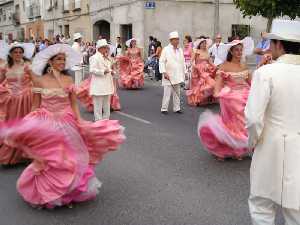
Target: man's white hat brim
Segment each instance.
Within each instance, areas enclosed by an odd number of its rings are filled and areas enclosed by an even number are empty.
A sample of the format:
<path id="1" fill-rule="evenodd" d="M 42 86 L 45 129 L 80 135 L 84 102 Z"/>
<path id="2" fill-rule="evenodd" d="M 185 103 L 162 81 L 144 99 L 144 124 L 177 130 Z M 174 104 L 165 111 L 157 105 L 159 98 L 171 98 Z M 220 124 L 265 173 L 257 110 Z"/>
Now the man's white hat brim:
<path id="1" fill-rule="evenodd" d="M 299 36 L 286 34 L 282 35 L 273 33 L 268 33 L 267 35 L 266 33 L 266 38 L 270 40 L 278 40 L 292 42 L 300 42 L 300 34 Z"/>
<path id="2" fill-rule="evenodd" d="M 70 46 L 66 44 L 56 44 L 48 47 L 37 54 L 34 58 L 32 64 L 32 71 L 36 74 L 41 76 L 45 67 L 50 59 L 54 56 L 60 54 L 58 53 L 62 53 L 66 55 L 66 64 L 65 69 L 70 69 L 75 66 L 80 64 L 82 57 L 82 55 L 76 51 Z"/>
<path id="3" fill-rule="evenodd" d="M 300 42 L 300 21 L 293 20 L 289 20 L 275 19 L 272 24 L 271 32 L 267 34 L 266 33 L 266 38 L 270 39 L 271 40 L 279 40 L 293 42 Z"/>

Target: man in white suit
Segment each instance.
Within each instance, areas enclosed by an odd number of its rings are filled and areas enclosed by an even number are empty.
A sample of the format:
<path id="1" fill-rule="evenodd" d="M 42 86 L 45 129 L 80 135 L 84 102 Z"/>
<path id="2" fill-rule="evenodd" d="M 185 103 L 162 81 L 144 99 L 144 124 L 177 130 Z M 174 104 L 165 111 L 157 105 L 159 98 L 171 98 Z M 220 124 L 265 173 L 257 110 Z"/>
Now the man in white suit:
<path id="1" fill-rule="evenodd" d="M 300 90 L 299 86 L 300 82 L 300 21 L 274 20 L 271 33 L 267 35 L 271 42 L 271 49 L 273 58 L 276 62 L 259 68 L 254 74 L 249 97 L 245 112 L 249 134 L 249 142 L 250 148 L 255 148 L 251 166 L 250 178 L 251 188 L 249 200 L 249 207 L 253 225 L 275 225 L 276 204 L 280 206 L 287 225 L 300 225 L 300 114 Z"/>
<path id="2" fill-rule="evenodd" d="M 79 33 L 75 33 L 73 37 L 74 42 L 72 46 L 73 49 L 81 55 L 82 55 L 81 43 L 82 41 L 83 36 Z M 82 65 L 77 65 L 72 68 L 72 69 L 75 73 L 75 86 L 78 87 L 83 79 L 83 76 Z M 81 64 L 83 64 L 83 58 L 82 56 Z"/>
<path id="3" fill-rule="evenodd" d="M 95 121 L 105 119 L 109 119 L 110 115 L 110 98 L 114 91 L 113 77 L 114 72 L 112 69 L 112 62 L 109 57 L 109 45 L 105 39 L 100 39 L 102 40 L 98 40 L 96 45 L 97 51 L 95 55 L 90 58 L 90 72 L 92 76 L 90 87 L 90 94 L 93 98 L 94 109 L 94 113 Z"/>
<path id="4" fill-rule="evenodd" d="M 173 95 L 173 111 L 176 113 L 182 113 L 180 106 L 180 85 L 184 82 L 184 78 L 186 73 L 185 61 L 183 51 L 179 46 L 179 35 L 177 31 L 170 33 L 169 36 L 170 44 L 163 49 L 160 57 L 159 64 L 159 70 L 163 75 L 162 80 L 162 84 L 164 88 L 164 93 L 162 103 L 161 112 L 166 115 L 168 112 L 169 103 L 171 95 Z"/>

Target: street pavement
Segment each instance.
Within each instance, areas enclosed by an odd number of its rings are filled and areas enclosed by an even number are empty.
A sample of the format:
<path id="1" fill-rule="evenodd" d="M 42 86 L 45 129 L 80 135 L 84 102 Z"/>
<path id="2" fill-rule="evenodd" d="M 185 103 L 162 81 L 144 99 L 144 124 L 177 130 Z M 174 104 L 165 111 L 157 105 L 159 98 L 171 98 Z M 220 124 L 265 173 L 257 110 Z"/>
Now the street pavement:
<path id="1" fill-rule="evenodd" d="M 147 81 L 144 89 L 127 91 L 119 90 L 122 107 L 121 113 L 114 112 L 111 119 L 118 119 L 126 129 L 127 140 L 119 150 L 108 155 L 97 168 L 97 177 L 104 183 L 96 200 L 74 205 L 72 209 L 65 207 L 49 210 L 40 210 L 34 209 L 23 201 L 17 193 L 15 188 L 17 179 L 24 167 L 6 169 L 0 168 L 0 225 L 251 225 L 247 202 L 249 190 L 249 175 L 250 159 L 239 161 L 229 160 L 225 162 L 218 162 L 204 150 L 200 143 L 196 132 L 198 117 L 207 108 L 218 112 L 218 105 L 206 107 L 191 108 L 185 105 L 185 114 L 175 114 L 170 111 L 168 115 L 161 115 L 160 108 L 162 93 L 162 88 L 155 82 Z M 82 109 L 83 117 L 90 120 L 94 117 L 91 113 L 87 113 Z M 283 224 L 282 219 L 279 217 L 279 224 Z"/>

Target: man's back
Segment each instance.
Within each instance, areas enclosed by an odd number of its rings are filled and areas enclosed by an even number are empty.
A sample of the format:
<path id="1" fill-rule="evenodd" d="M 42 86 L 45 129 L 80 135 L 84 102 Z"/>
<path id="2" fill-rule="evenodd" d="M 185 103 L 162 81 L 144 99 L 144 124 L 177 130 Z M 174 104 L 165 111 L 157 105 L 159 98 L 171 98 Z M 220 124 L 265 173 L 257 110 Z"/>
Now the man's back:
<path id="1" fill-rule="evenodd" d="M 279 128 L 283 132 L 287 132 L 300 131 L 300 118 L 299 114 L 300 110 L 300 56 L 290 55 L 285 55 L 279 59 L 276 63 L 269 65 L 263 67 L 258 70 L 256 76 L 262 76 L 263 79 L 270 88 L 270 98 L 269 103 L 266 109 L 266 115 L 265 120 L 266 126 L 270 125 L 274 128 Z"/>

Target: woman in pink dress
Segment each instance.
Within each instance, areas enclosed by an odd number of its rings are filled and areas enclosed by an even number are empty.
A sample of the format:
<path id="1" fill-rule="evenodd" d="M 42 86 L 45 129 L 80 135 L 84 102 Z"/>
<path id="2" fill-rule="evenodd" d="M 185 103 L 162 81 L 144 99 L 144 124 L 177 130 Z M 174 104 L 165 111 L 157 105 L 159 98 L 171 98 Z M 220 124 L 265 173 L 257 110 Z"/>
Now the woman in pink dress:
<path id="1" fill-rule="evenodd" d="M 1 67 L 0 76 L 0 121 L 9 121 L 22 118 L 26 115 L 31 111 L 32 101 L 33 96 L 31 88 L 32 88 L 32 83 L 28 76 L 24 70 L 25 67 L 30 65 L 30 61 L 24 56 L 25 51 L 30 51 L 25 53 L 28 57 L 32 56 L 33 52 L 24 47 L 25 46 L 21 44 L 15 43 L 10 47 L 8 56 L 7 57 L 7 64 Z M 7 145 L 0 141 L 0 164 L 5 165 L 14 165 L 26 161 L 24 153 L 17 148 L 13 148 Z"/>
<path id="2" fill-rule="evenodd" d="M 245 109 L 250 87 L 250 73 L 246 65 L 241 63 L 243 55 L 243 41 L 236 41 L 231 43 L 226 62 L 220 66 L 217 76 L 214 92 L 214 96 L 219 99 L 221 114 L 214 114 L 209 111 L 205 112 L 200 116 L 198 128 L 198 134 L 203 145 L 207 151 L 216 156 L 218 160 L 223 160 L 226 158 L 234 158 L 240 160 L 245 156 L 249 155 L 251 151 L 247 146 L 248 136 L 245 124 L 244 107 Z"/>
<path id="3" fill-rule="evenodd" d="M 119 75 L 120 73 L 119 85 L 124 88 L 129 89 L 135 89 L 142 88 L 144 85 L 144 65 L 142 57 L 142 51 L 141 49 L 137 47 L 137 40 L 135 39 L 131 39 L 126 42 L 126 44 L 128 47 L 125 56 L 122 56 L 118 57 L 119 67 Z"/>
<path id="4" fill-rule="evenodd" d="M 91 80 L 91 76 L 90 76 L 82 82 L 76 90 L 76 94 L 78 99 L 88 112 L 93 112 L 94 107 L 93 102 L 92 96 L 89 93 Z M 117 92 L 118 86 L 117 79 L 114 77 L 115 92 L 114 93 L 111 97 L 111 110 L 116 111 L 120 111 L 121 109 L 120 99 L 118 94 Z M 116 68 L 112 68 L 115 70 L 116 72 Z"/>
<path id="5" fill-rule="evenodd" d="M 186 90 L 190 89 L 190 84 L 192 73 L 192 61 L 193 49 L 193 45 L 191 36 L 187 35 L 186 34 L 184 41 L 184 50 L 185 65 L 187 69 L 187 76 L 185 78 L 185 88 Z"/>
<path id="6" fill-rule="evenodd" d="M 30 157 L 33 161 L 23 172 L 17 182 L 17 188 L 24 200 L 33 206 L 38 207 L 52 208 L 58 206 L 68 205 L 74 202 L 81 202 L 95 198 L 101 185 L 100 181 L 95 177 L 95 167 L 101 160 L 106 153 L 116 149 L 124 140 L 123 130 L 118 121 L 104 120 L 93 123 L 81 120 L 77 104 L 76 95 L 74 91 L 72 79 L 65 71 L 80 62 L 80 57 L 70 46 L 63 44 L 57 44 L 49 47 L 36 55 L 32 67 L 33 73 L 28 69 L 34 84 L 33 90 L 34 94 L 33 111 L 21 120 L 17 120 L 12 123 L 5 123 L 0 126 L 0 136 L 8 145 L 17 146 Z M 37 76 L 33 74 L 44 75 Z"/>
<path id="7" fill-rule="evenodd" d="M 208 47 L 211 42 L 209 39 L 198 39 L 194 44 L 196 48 L 193 55 L 192 60 L 193 67 L 192 70 L 192 75 L 190 85 L 190 89 L 186 92 L 189 105 L 194 106 L 202 105 L 214 102 L 213 93 L 215 82 L 214 80 L 215 76 L 216 68 L 211 61 L 210 56 L 208 52 Z"/>

